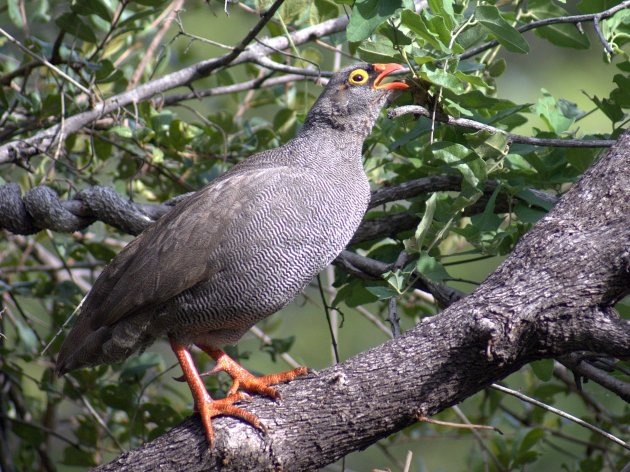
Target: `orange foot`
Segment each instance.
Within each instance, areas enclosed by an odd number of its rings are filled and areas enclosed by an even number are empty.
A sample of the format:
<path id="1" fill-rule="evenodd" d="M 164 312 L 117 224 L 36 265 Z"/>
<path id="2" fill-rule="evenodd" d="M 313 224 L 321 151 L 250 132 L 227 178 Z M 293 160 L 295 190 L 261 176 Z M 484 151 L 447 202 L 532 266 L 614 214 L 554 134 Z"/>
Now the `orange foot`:
<path id="1" fill-rule="evenodd" d="M 280 397 L 279 391 L 269 386 L 292 380 L 299 376 L 308 374 L 308 369 L 304 367 L 300 367 L 290 371 L 259 377 L 254 376 L 221 350 L 201 345 L 196 345 L 216 361 L 216 366 L 208 373 L 215 373 L 223 371 L 232 377 L 233 382 L 228 392 L 228 398 L 236 394 L 239 388 L 251 393 L 255 393 L 267 396 L 276 399 Z"/>
<path id="2" fill-rule="evenodd" d="M 245 399 L 246 395 L 242 393 L 232 394 L 225 398 L 220 400 L 213 400 L 208 393 L 198 372 L 195 366 L 190 353 L 186 347 L 170 339 L 170 343 L 183 371 L 183 375 L 189 386 L 195 403 L 195 410 L 199 412 L 206 435 L 207 440 L 210 448 L 213 448 L 214 438 L 213 428 L 211 421 L 213 417 L 224 415 L 236 417 L 242 419 L 256 428 L 264 431 L 264 428 L 256 416 L 244 410 L 233 405 L 233 403 L 239 400 Z"/>

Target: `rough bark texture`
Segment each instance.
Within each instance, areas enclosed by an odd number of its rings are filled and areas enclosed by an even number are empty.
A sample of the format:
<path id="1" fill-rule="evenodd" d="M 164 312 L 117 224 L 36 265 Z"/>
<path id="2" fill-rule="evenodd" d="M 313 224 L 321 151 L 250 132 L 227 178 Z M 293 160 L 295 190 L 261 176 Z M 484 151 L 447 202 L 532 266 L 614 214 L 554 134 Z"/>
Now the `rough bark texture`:
<path id="1" fill-rule="evenodd" d="M 362 449 L 414 422 L 418 414 L 432 415 L 468 397 L 533 360 L 587 350 L 622 357 L 630 356 L 630 323 L 618 318 L 611 306 L 630 290 L 630 133 L 626 133 L 519 243 L 513 253 L 475 292 L 396 339 L 358 355 L 344 363 L 280 387 L 284 399 L 277 403 L 258 397 L 245 407 L 257 415 L 269 430 L 266 435 L 237 420 L 222 417 L 215 421 L 217 441 L 214 450 L 208 450 L 198 418 L 191 417 L 159 438 L 125 454 L 98 470 L 169 470 L 186 471 L 209 470 L 313 470 L 330 463 L 351 452 Z"/>

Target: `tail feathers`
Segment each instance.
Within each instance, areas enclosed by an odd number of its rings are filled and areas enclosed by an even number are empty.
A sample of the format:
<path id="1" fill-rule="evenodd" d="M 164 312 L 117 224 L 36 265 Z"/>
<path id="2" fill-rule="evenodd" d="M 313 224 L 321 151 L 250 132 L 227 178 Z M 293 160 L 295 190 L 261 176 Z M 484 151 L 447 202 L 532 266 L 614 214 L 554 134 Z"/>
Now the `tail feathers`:
<path id="1" fill-rule="evenodd" d="M 55 371 L 56 375 L 60 377 L 70 371 L 85 367 L 89 367 L 101 364 L 106 362 L 105 358 L 108 357 L 103 351 L 103 346 L 111 339 L 111 329 L 107 327 L 102 327 L 95 331 L 90 333 L 82 339 L 76 339 L 74 331 L 70 333 L 68 337 L 63 344 L 57 359 Z"/>
<path id="2" fill-rule="evenodd" d="M 135 352 L 145 348 L 154 341 L 156 337 L 166 333 L 166 328 L 155 331 L 150 329 L 151 325 L 152 313 L 149 312 L 126 318 L 110 326 L 102 326 L 95 330 L 91 329 L 88 322 L 79 318 L 76 324 L 67 337 L 62 346 L 57 359 L 56 370 L 57 376 L 61 376 L 68 372 L 76 369 L 104 364 L 112 364 L 121 362 Z"/>

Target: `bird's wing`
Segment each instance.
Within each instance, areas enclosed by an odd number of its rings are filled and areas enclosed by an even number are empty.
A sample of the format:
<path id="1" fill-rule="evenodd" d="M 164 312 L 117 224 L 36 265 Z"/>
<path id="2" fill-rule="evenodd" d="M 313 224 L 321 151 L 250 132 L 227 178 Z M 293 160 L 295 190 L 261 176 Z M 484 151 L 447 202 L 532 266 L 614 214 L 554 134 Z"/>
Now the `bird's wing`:
<path id="1" fill-rule="evenodd" d="M 277 168 L 249 169 L 204 188 L 179 204 L 121 251 L 99 276 L 81 308 L 82 324 L 89 322 L 89 328 L 93 330 L 113 324 L 122 318 L 152 306 L 158 306 L 185 290 L 208 278 L 217 265 L 208 259 L 208 254 L 223 242 L 225 231 L 229 223 L 239 217 L 240 210 L 244 202 L 243 197 L 252 198 L 257 190 L 283 170 Z"/>

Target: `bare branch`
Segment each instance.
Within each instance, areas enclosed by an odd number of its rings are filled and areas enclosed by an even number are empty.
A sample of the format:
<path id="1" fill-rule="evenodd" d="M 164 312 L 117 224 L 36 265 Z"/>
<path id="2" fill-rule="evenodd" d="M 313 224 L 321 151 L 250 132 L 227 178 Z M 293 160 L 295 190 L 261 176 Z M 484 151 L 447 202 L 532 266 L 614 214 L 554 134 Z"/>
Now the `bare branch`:
<path id="1" fill-rule="evenodd" d="M 530 137 L 514 134 L 489 125 L 465 118 L 456 118 L 451 116 L 438 114 L 435 118 L 438 121 L 452 125 L 487 131 L 493 133 L 503 134 L 507 136 L 509 143 L 519 143 L 539 146 L 558 147 L 574 147 L 595 148 L 608 147 L 612 146 L 615 142 L 614 140 L 590 140 L 568 139 L 553 139 Z M 431 119 L 434 115 L 424 107 L 416 105 L 406 105 L 390 110 L 388 113 L 389 118 L 395 118 L 407 114 L 421 115 Z"/>
<path id="2" fill-rule="evenodd" d="M 611 441 L 622 446 L 622 447 L 630 451 L 630 445 L 617 437 L 589 423 L 563 411 L 532 398 L 517 391 L 494 383 L 491 388 L 513 396 L 521 400 L 546 410 L 571 421 L 592 431 L 605 437 Z"/>
<path id="3" fill-rule="evenodd" d="M 93 95 L 91 91 L 86 88 L 53 64 L 43 57 L 30 50 L 15 38 L 2 28 L 0 28 L 0 33 L 21 50 L 38 61 L 43 64 L 64 79 L 69 82 L 89 96 Z"/>
<path id="4" fill-rule="evenodd" d="M 603 386 L 603 387 L 616 394 L 625 401 L 630 403 L 630 384 L 614 377 L 589 362 L 587 357 L 580 353 L 573 353 L 559 359 L 559 362 L 572 371 L 577 374 L 593 381 Z"/>
<path id="5" fill-rule="evenodd" d="M 154 99 L 157 105 L 171 106 L 185 100 L 199 99 L 204 97 L 230 94 L 245 91 L 273 87 L 278 85 L 305 80 L 313 80 L 313 78 L 307 76 L 294 74 L 290 74 L 277 77 L 272 77 L 269 75 L 239 83 L 225 86 L 220 86 L 204 90 L 197 90 L 190 92 L 170 95 Z"/>
<path id="6" fill-rule="evenodd" d="M 564 24 L 569 23 L 576 24 L 586 22 L 597 22 L 611 17 L 618 12 L 629 7 L 630 7 L 630 0 L 626 0 L 621 3 L 601 12 L 590 14 L 567 16 L 550 18 L 534 21 L 516 28 L 521 33 L 534 29 L 554 24 Z M 467 59 L 491 48 L 499 45 L 499 41 L 493 40 L 469 50 L 459 55 L 459 59 Z M 602 36 L 601 40 L 606 45 L 608 44 Z M 601 33 L 597 27 L 598 36 Z"/>
<path id="7" fill-rule="evenodd" d="M 250 45 L 245 51 L 246 46 L 269 19 L 269 11 L 260 22 L 234 50 L 227 54 L 218 58 L 206 60 L 149 82 L 98 103 L 89 110 L 70 117 L 65 120 L 64 134 L 67 136 L 76 133 L 86 126 L 104 116 L 130 104 L 142 102 L 176 87 L 186 85 L 220 68 L 252 61 L 262 56 L 272 53 L 273 50 L 261 44 Z M 16 140 L 0 146 L 0 164 L 20 161 L 41 153 L 54 146 L 59 138 L 60 125 L 55 125 L 23 140 Z M 296 44 L 302 44 L 319 37 L 343 30 L 349 20 L 345 17 L 341 17 L 291 33 L 291 40 Z M 283 36 L 269 39 L 265 42 L 276 49 L 285 49 L 290 41 Z M 282 1 L 278 0 L 274 5 L 277 9 Z"/>

